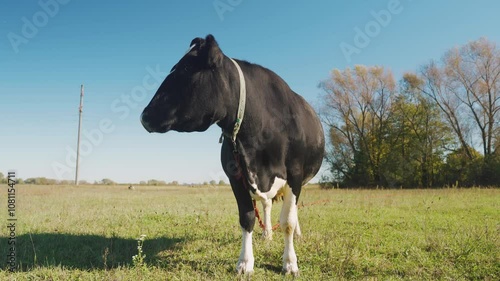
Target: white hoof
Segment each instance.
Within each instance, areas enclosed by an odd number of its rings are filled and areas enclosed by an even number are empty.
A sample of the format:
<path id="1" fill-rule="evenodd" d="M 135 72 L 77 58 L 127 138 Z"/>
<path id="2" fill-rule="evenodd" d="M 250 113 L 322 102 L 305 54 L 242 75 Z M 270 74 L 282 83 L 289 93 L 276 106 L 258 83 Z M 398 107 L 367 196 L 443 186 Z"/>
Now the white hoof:
<path id="1" fill-rule="evenodd" d="M 251 274 L 253 273 L 254 261 L 252 260 L 242 261 L 244 260 L 239 260 L 236 267 L 236 272 L 239 274 Z"/>
<path id="2" fill-rule="evenodd" d="M 273 237 L 273 231 L 271 230 L 264 230 L 262 234 L 262 238 L 267 241 L 271 241 Z"/>
<path id="3" fill-rule="evenodd" d="M 295 263 L 289 262 L 290 263 L 286 263 L 283 265 L 282 272 L 285 274 L 292 274 L 293 276 L 297 276 L 299 275 L 299 271 L 298 266 L 296 262 Z"/>

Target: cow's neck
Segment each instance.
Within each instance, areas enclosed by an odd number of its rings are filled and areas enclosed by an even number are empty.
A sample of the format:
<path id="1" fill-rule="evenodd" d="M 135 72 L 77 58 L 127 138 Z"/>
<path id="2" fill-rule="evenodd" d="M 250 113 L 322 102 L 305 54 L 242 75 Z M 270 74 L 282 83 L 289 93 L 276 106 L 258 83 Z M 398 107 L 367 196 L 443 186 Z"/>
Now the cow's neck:
<path id="1" fill-rule="evenodd" d="M 229 86 L 231 93 L 229 96 L 227 108 L 227 114 L 225 120 L 222 120 L 217 124 L 221 127 L 223 136 L 231 141 L 234 149 L 237 149 L 237 140 L 246 111 L 246 102 L 247 100 L 245 76 L 239 64 L 234 60 L 230 58 L 227 58 L 226 66 L 231 79 L 227 79 L 231 81 Z"/>
<path id="2" fill-rule="evenodd" d="M 229 92 L 225 92 L 224 107 L 224 117 L 217 124 L 222 128 L 224 137 L 224 143 L 237 150 L 237 158 L 235 158 L 250 186 L 263 186 L 265 191 L 272 184 L 275 177 L 286 179 L 286 171 L 272 167 L 272 163 L 280 162 L 284 153 L 277 152 L 278 157 L 272 161 L 262 161 L 262 157 L 258 154 L 268 154 L 276 151 L 277 147 L 266 146 L 263 137 L 263 126 L 269 126 L 270 120 L 266 119 L 271 115 L 263 113 L 270 111 L 268 109 L 269 105 L 263 103 L 263 99 L 258 97 L 260 84 L 249 70 L 249 65 L 244 62 L 238 62 L 246 79 L 246 88 L 247 92 L 244 118 L 234 144 L 232 141 L 232 135 L 238 114 L 240 91 L 240 79 L 236 68 L 229 58 L 227 58 L 224 65 L 227 79 L 226 81 Z"/>

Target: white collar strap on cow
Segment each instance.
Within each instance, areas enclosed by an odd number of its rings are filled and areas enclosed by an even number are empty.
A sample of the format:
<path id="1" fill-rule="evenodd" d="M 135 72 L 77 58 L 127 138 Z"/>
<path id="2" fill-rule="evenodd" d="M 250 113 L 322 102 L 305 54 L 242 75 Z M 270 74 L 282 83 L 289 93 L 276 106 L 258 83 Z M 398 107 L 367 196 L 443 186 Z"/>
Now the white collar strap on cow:
<path id="1" fill-rule="evenodd" d="M 229 59 L 232 61 L 236 68 L 238 72 L 240 85 L 239 97 L 239 101 L 237 115 L 233 130 L 233 132 L 231 136 L 231 140 L 233 144 L 233 148 L 236 152 L 236 139 L 242 123 L 245 111 L 246 101 L 246 85 L 244 76 L 242 71 L 240 67 L 236 61 L 231 58 Z M 221 144 L 222 140 L 223 135 L 224 137 L 224 132 L 223 132 L 219 141 Z"/>

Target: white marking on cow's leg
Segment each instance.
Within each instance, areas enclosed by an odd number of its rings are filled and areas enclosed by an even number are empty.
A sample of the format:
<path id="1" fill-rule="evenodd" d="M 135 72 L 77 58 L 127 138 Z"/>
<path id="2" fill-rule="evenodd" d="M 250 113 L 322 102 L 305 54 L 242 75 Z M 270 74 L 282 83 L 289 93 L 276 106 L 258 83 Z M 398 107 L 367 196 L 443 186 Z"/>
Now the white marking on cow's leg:
<path id="1" fill-rule="evenodd" d="M 272 226 L 271 215 L 272 203 L 272 199 L 268 199 L 263 201 L 262 202 L 264 217 L 264 222 L 265 228 L 263 231 L 262 237 L 266 240 L 272 240 Z"/>
<path id="2" fill-rule="evenodd" d="M 293 235 L 298 223 L 296 200 L 296 196 L 292 192 L 291 188 L 287 186 L 284 191 L 283 205 L 280 217 L 280 224 L 282 229 L 284 233 L 284 240 L 285 244 L 283 258 L 283 266 L 282 271 L 288 274 L 291 273 L 294 275 L 298 275 L 298 270 L 297 259 L 293 243 Z"/>
<path id="3" fill-rule="evenodd" d="M 253 250 L 252 241 L 252 232 L 248 232 L 244 229 L 242 229 L 242 247 L 239 259 L 236 268 L 237 273 L 240 274 L 250 274 L 253 272 L 254 262 Z"/>
<path id="4" fill-rule="evenodd" d="M 256 183 L 257 179 L 256 175 L 249 171 L 250 178 L 254 181 L 250 184 L 255 190 L 255 194 L 251 191 L 249 192 L 253 199 L 261 201 L 262 203 L 264 215 L 264 222 L 265 228 L 263 232 L 263 238 L 267 240 L 272 240 L 272 223 L 271 218 L 272 200 L 277 194 L 281 189 L 283 189 L 286 183 L 286 180 L 278 177 L 275 177 L 272 185 L 268 192 L 261 192 L 258 187 Z"/>

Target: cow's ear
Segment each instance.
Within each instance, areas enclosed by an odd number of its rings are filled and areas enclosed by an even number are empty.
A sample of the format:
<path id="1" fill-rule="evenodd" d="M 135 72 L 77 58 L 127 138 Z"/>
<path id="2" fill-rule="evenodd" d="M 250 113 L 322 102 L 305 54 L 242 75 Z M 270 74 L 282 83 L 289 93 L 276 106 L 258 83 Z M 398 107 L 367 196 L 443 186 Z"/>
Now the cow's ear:
<path id="1" fill-rule="evenodd" d="M 204 47 L 206 51 L 207 61 L 208 65 L 210 68 L 222 66 L 223 56 L 224 56 L 220 48 L 213 35 L 210 34 L 206 36 L 205 41 Z"/>
<path id="2" fill-rule="evenodd" d="M 191 48 L 195 46 L 202 46 L 202 44 L 203 44 L 205 40 L 203 38 L 197 37 L 198 38 L 194 38 L 191 42 L 189 46 Z"/>
<path id="3" fill-rule="evenodd" d="M 185 54 L 187 54 L 193 51 L 195 51 L 199 52 L 203 45 L 204 46 L 205 39 L 198 37 L 192 40 L 189 46 L 189 48 L 186 52 Z"/>

